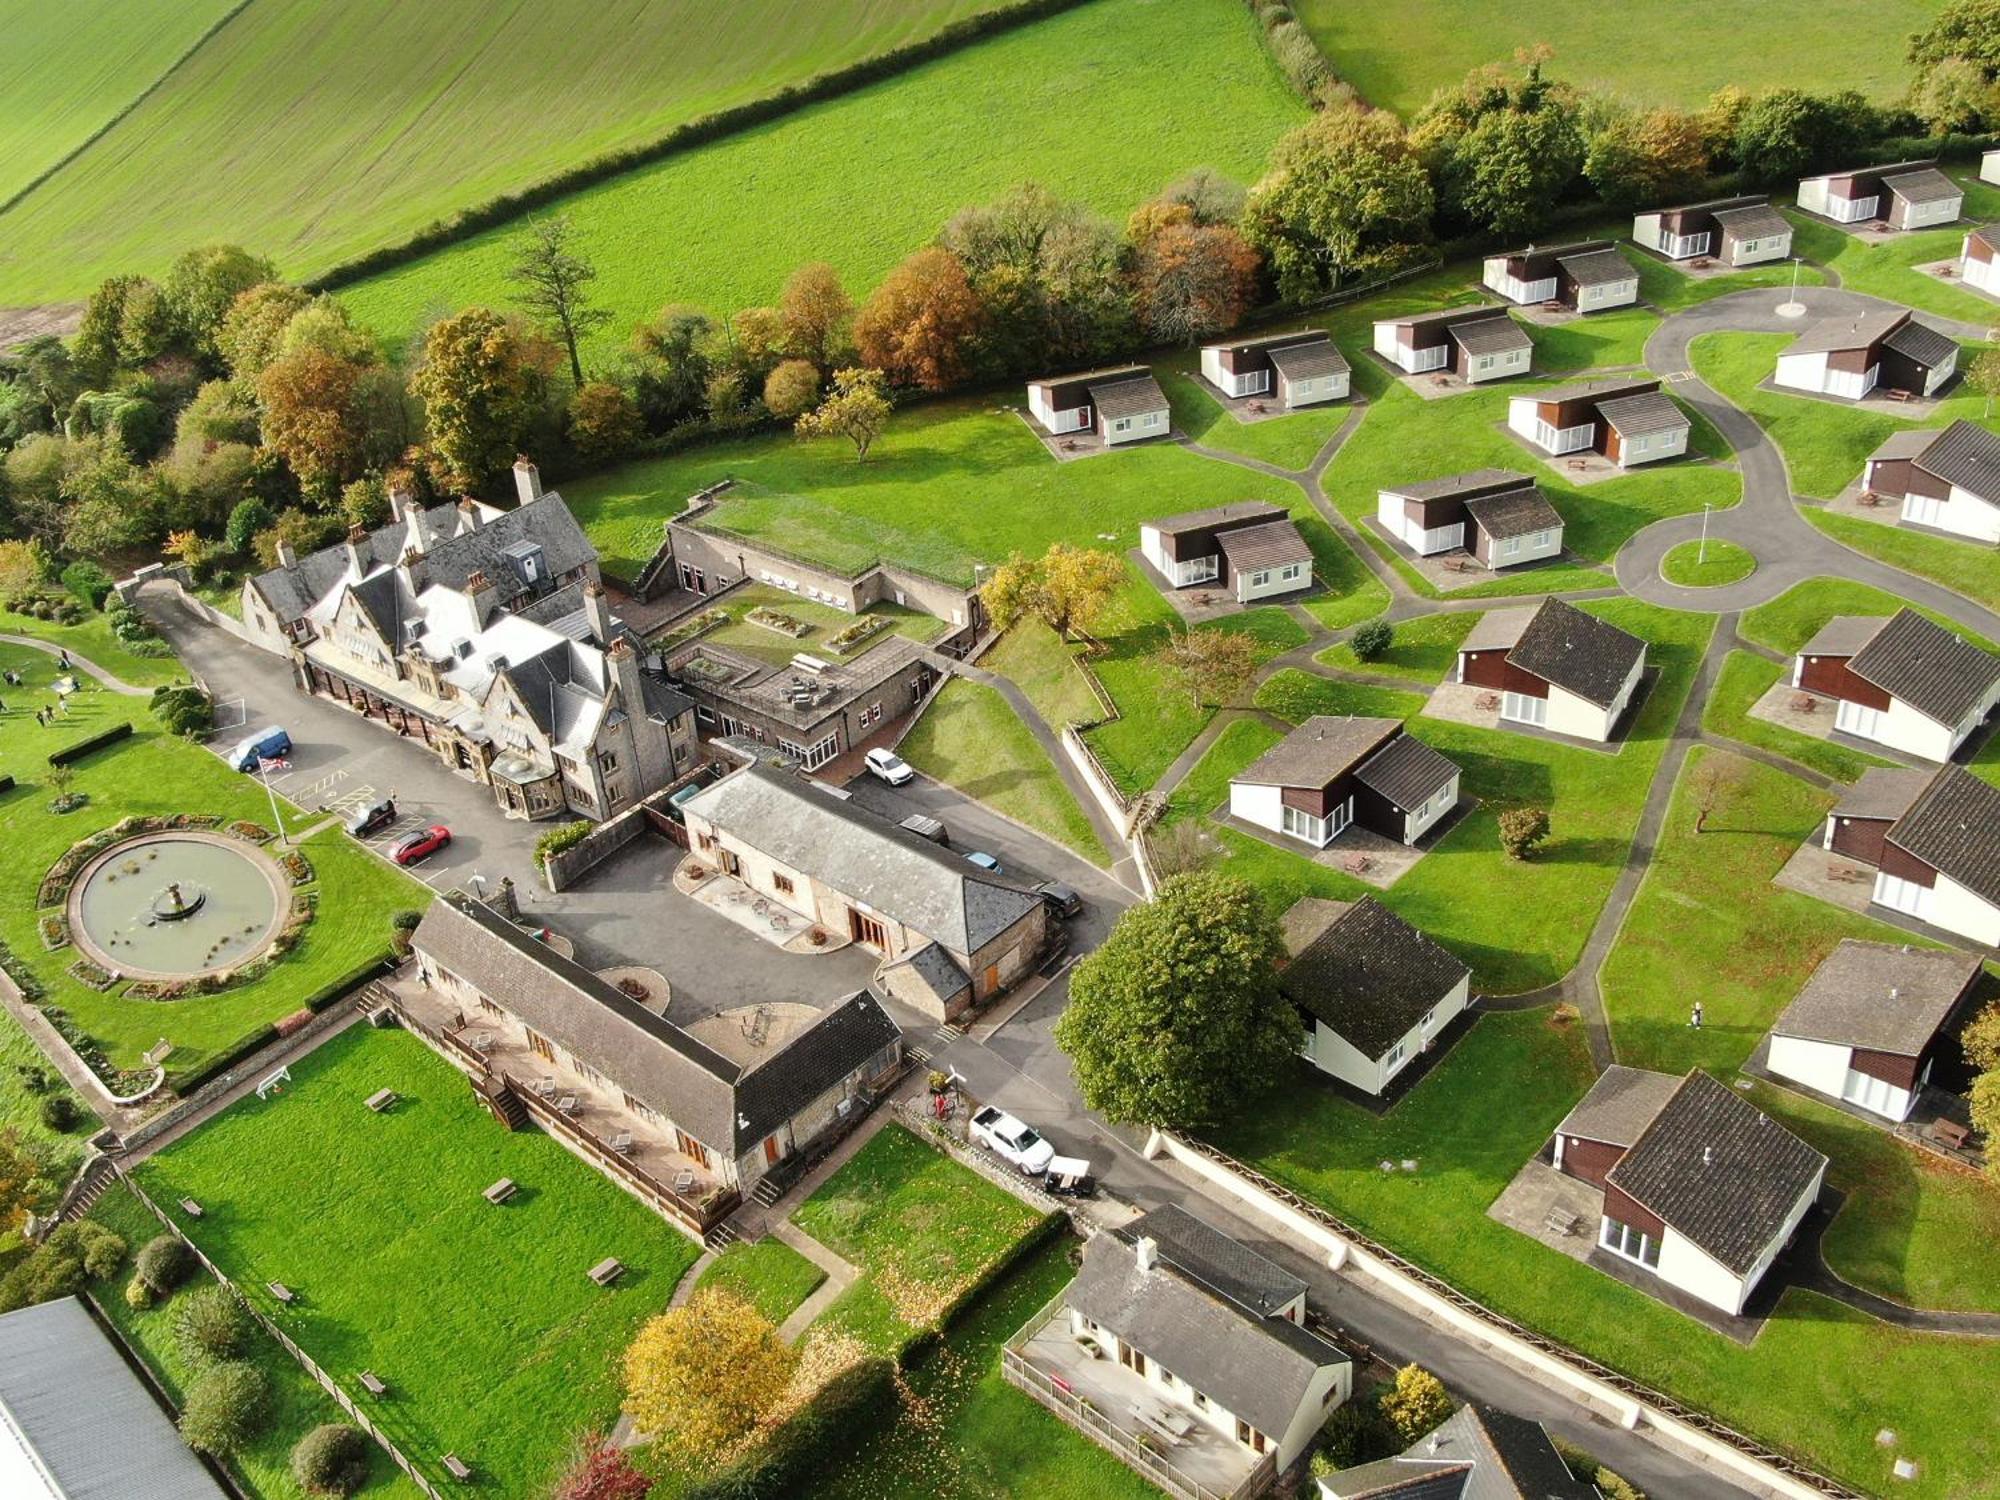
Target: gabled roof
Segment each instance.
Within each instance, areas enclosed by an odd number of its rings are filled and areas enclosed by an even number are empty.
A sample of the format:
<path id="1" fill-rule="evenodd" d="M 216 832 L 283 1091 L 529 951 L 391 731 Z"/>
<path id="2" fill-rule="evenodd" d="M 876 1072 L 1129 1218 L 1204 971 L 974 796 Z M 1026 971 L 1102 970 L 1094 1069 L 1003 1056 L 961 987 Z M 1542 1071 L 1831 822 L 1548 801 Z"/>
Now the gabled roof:
<path id="1" fill-rule="evenodd" d="M 765 1139 L 841 1081 L 865 1066 L 901 1038 L 901 1029 L 872 994 L 861 990 L 825 1012 L 741 1076 L 736 1087 L 736 1150 Z"/>
<path id="2" fill-rule="evenodd" d="M 1635 279 L 1637 274 L 1634 268 L 1617 250 L 1608 247 L 1575 255 L 1565 255 L 1558 258 L 1561 268 L 1573 280 L 1582 286 L 1615 284 Z"/>
<path id="3" fill-rule="evenodd" d="M 1235 573 L 1312 561 L 1312 551 L 1295 524 L 1288 518 L 1282 517 L 1256 526 L 1235 528 L 1217 533 L 1215 541 Z"/>
<path id="4" fill-rule="evenodd" d="M 682 803 L 684 812 L 906 925 L 956 953 L 972 954 L 1038 908 L 1042 897 L 1010 879 L 984 872 L 962 858 L 809 780 L 762 765 L 753 765 L 724 778 Z"/>
<path id="5" fill-rule="evenodd" d="M 1602 402 L 1597 408 L 1599 417 L 1624 438 L 1690 428 L 1689 418 L 1663 390 L 1653 391 Z"/>
<path id="6" fill-rule="evenodd" d="M 1233 502 L 1168 516 L 1144 523 L 1164 535 L 1176 535 L 1193 531 L 1206 530 L 1222 524 L 1244 524 L 1255 518 L 1278 519 L 1286 515 L 1283 508 L 1266 501 L 1252 500 Z"/>
<path id="7" fill-rule="evenodd" d="M 1450 336 L 1468 355 L 1491 354 L 1532 347 L 1532 339 L 1526 330 L 1503 313 L 1499 319 L 1455 324 L 1450 329 Z"/>
<path id="8" fill-rule="evenodd" d="M 2000 248 L 2000 224 L 1986 224 L 1974 228 L 1968 231 L 1967 238 L 1978 242 L 1987 248 L 1989 252 Z"/>
<path id="9" fill-rule="evenodd" d="M 1921 1056 L 1983 969 L 1979 957 L 1956 951 L 1845 939 L 1821 963 L 1772 1027 L 1773 1034 L 1910 1057 Z"/>
<path id="10" fill-rule="evenodd" d="M 1912 319 L 1891 331 L 1883 340 L 1884 347 L 1896 351 L 1927 369 L 1934 369 L 1956 355 L 1958 347 L 1955 341 L 1944 334 Z"/>
<path id="11" fill-rule="evenodd" d="M 1308 343 L 1287 344 L 1269 350 L 1268 356 L 1274 367 L 1288 379 L 1297 380 L 1344 373 L 1350 369 L 1349 363 L 1329 338 Z"/>
<path id="12" fill-rule="evenodd" d="M 1883 186 L 1897 196 L 1914 203 L 1927 203 L 1963 198 L 1963 188 L 1934 166 L 1924 165 L 1914 169 L 1883 175 Z"/>
<path id="13" fill-rule="evenodd" d="M 1531 476 L 1522 472 L 1490 467 L 1389 488 L 1386 492 L 1407 499 L 1422 501 L 1444 499 L 1468 492 L 1486 492 L 1500 486 L 1530 486 L 1533 482 Z M 1516 399 L 1544 399 L 1540 396 Z"/>
<path id="14" fill-rule="evenodd" d="M 1588 399 L 1600 402 L 1657 389 L 1659 382 L 1655 376 L 1641 374 L 1637 376 L 1588 378 L 1511 397 L 1512 401 L 1529 401 L 1541 404 L 1556 404 Z"/>
<path id="15" fill-rule="evenodd" d="M 1879 628 L 1848 662 L 1849 671 L 1940 724 L 1955 726 L 1984 701 L 2000 678 L 2000 659 L 1906 606 Z"/>
<path id="16" fill-rule="evenodd" d="M 900 971 L 912 976 L 946 1010 L 951 1009 L 951 1002 L 971 988 L 970 978 L 966 972 L 948 952 L 935 942 L 926 942 L 883 968 L 883 974 Z"/>
<path id="17" fill-rule="evenodd" d="M 1502 494 L 1478 497 L 1466 501 L 1465 510 L 1477 526 L 1490 537 L 1501 538 L 1525 535 L 1544 530 L 1560 530 L 1564 524 L 1562 517 L 1537 486 L 1531 484 Z"/>
<path id="18" fill-rule="evenodd" d="M 1322 1023 L 1372 1060 L 1378 1060 L 1471 973 L 1467 965 L 1369 895 L 1351 906 L 1280 972 L 1279 990 L 1302 1011 Z"/>
<path id="19" fill-rule="evenodd" d="M 1356 779 L 1405 813 L 1419 807 L 1460 773 L 1458 767 L 1434 748 L 1410 734 L 1398 734 L 1356 769 Z"/>
<path id="20" fill-rule="evenodd" d="M 1603 1070 L 1586 1094 L 1555 1129 L 1557 1134 L 1623 1147 L 1634 1145 L 1679 1086 L 1680 1080 L 1673 1075 L 1614 1064 Z"/>
<path id="21" fill-rule="evenodd" d="M 2000 504 L 2000 436 L 1961 418 L 1940 432 L 1919 434 L 1928 440 L 1913 456 L 1921 469 L 1990 503 Z"/>
<path id="22" fill-rule="evenodd" d="M 1792 232 L 1792 224 L 1766 200 L 1731 208 L 1717 208 L 1712 211 L 1712 218 L 1738 239 L 1761 238 L 1772 236 L 1789 236 Z"/>
<path id="23" fill-rule="evenodd" d="M 1886 834 L 1888 841 L 1989 903 L 2000 906 L 2000 789 L 1955 765 L 1945 765 Z"/>
<path id="24" fill-rule="evenodd" d="M 1393 718 L 1317 715 L 1306 720 L 1234 778 L 1233 783 L 1305 788 L 1324 787 L 1402 731 L 1402 722 Z"/>
<path id="25" fill-rule="evenodd" d="M 1139 374 L 1101 382 L 1093 381 L 1089 388 L 1101 417 L 1106 420 L 1131 417 L 1170 408 L 1168 399 L 1150 370 Z"/>
<path id="26" fill-rule="evenodd" d="M 1398 1456 L 1338 1472 L 1322 1480 L 1324 1494 L 1337 1500 L 1598 1500 L 1598 1490 L 1575 1478 L 1541 1424 L 1491 1407 L 1467 1404 Z"/>
<path id="27" fill-rule="evenodd" d="M 1202 346 L 1204 351 L 1249 352 L 1263 352 L 1267 355 L 1281 348 L 1312 346 L 1330 342 L 1329 335 L 1314 327 L 1288 332 L 1238 339 L 1211 342 Z"/>
<path id="28" fill-rule="evenodd" d="M 1207 1289 L 1262 1317 L 1275 1316 L 1307 1294 L 1308 1284 L 1257 1251 L 1217 1229 L 1184 1208 L 1170 1204 L 1135 1217 L 1117 1232 L 1130 1244 L 1145 1236 L 1154 1239 L 1162 1258 Z"/>
<path id="29" fill-rule="evenodd" d="M 1543 602 L 1508 655 L 1509 663 L 1599 706 L 1608 708 L 1646 651 L 1646 643 L 1638 637 L 1553 597 Z"/>
<path id="30" fill-rule="evenodd" d="M 275 568 L 256 574 L 251 583 L 287 624 L 298 620 L 352 570 L 349 554 L 344 540 L 299 557 L 292 568 Z M 399 562 L 412 535 L 408 516 L 372 529 L 363 545 L 364 561 L 368 571 Z M 461 512 L 458 503 L 444 502 L 416 512 L 417 531 L 430 545 L 430 539 L 449 534 L 459 523 Z M 491 507 L 480 507 L 489 521 L 501 513 Z"/>
<path id="31" fill-rule="evenodd" d="M 1910 318 L 1910 314 L 1900 309 L 1884 309 L 1822 319 L 1805 329 L 1782 353 L 1789 355 L 1844 351 L 1869 348 L 1882 340 L 1892 331 Z"/>
<path id="32" fill-rule="evenodd" d="M 1460 653 L 1512 648 L 1519 641 L 1536 612 L 1530 606 L 1510 606 L 1487 611 L 1481 614 L 1459 645 Z"/>
<path id="33" fill-rule="evenodd" d="M 1605 1180 L 1735 1275 L 1745 1275 L 1772 1246 L 1802 1198 L 1816 1188 L 1828 1158 L 1712 1076 L 1696 1068 L 1688 1073 L 1639 1138 L 1611 1168 Z"/>

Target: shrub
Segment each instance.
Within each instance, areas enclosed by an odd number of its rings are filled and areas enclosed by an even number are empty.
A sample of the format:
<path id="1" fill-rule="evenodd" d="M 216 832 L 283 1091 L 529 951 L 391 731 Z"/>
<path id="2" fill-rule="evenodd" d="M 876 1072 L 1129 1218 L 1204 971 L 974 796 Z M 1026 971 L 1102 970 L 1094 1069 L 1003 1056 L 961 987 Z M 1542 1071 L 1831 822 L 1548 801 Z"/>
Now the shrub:
<path id="1" fill-rule="evenodd" d="M 362 1432 L 350 1424 L 326 1423 L 312 1429 L 294 1446 L 291 1456 L 292 1470 L 301 1487 L 309 1493 L 317 1495 L 348 1496 L 360 1489 L 368 1479 L 371 1459 L 370 1444 Z"/>
<path id="2" fill-rule="evenodd" d="M 63 586 L 80 601 L 93 610 L 101 609 L 113 586 L 113 579 L 101 566 L 88 560 L 79 560 L 65 567 L 60 576 Z"/>
<path id="3" fill-rule="evenodd" d="M 184 1242 L 172 1233 L 162 1233 L 146 1244 L 139 1253 L 136 1263 L 137 1273 L 154 1292 L 163 1296 L 175 1289 L 184 1281 L 192 1265 L 192 1256 Z"/>
<path id="4" fill-rule="evenodd" d="M 49 1093 L 43 1097 L 39 1111 L 42 1124 L 50 1130 L 59 1133 L 69 1133 L 78 1123 L 82 1114 L 74 1099 L 67 1094 Z"/>
<path id="5" fill-rule="evenodd" d="M 178 735 L 192 734 L 204 735 L 212 730 L 214 721 L 212 700 L 199 688 L 189 684 L 177 685 L 164 685 L 155 689 L 151 701 L 152 712 L 167 732 Z"/>
<path id="6" fill-rule="evenodd" d="M 1393 627 L 1388 621 L 1379 619 L 1366 622 L 1354 632 L 1350 640 L 1350 647 L 1355 657 L 1362 662 L 1371 662 L 1381 657 L 1393 643 L 1394 634 Z"/>
<path id="7" fill-rule="evenodd" d="M 153 1306 L 157 1298 L 153 1290 L 142 1278 L 135 1274 L 126 1284 L 124 1296 L 128 1306 L 135 1310 L 143 1311 Z"/>
<path id="8" fill-rule="evenodd" d="M 1405 1447 L 1416 1442 L 1451 1415 L 1452 1402 L 1441 1381 L 1433 1374 L 1419 1365 L 1409 1364 L 1398 1370 L 1392 1387 L 1381 1396 L 1380 1414 L 1393 1430 L 1398 1441 Z"/>
<path id="9" fill-rule="evenodd" d="M 89 1225 L 80 1238 L 82 1246 L 82 1262 L 86 1273 L 92 1280 L 103 1280 L 115 1275 L 123 1264 L 127 1247 L 125 1240 L 117 1234 L 90 1221 L 79 1221 Z"/>
<path id="10" fill-rule="evenodd" d="M 556 826 L 539 837 L 536 846 L 536 855 L 538 862 L 545 862 L 552 855 L 560 853 L 576 846 L 589 836 L 594 825 L 585 820 L 578 820 Z"/>
<path id="11" fill-rule="evenodd" d="M 253 1365 L 239 1361 L 223 1361 L 204 1370 L 189 1386 L 180 1421 L 180 1432 L 188 1446 L 213 1457 L 226 1458 L 239 1450 L 260 1428 L 266 1416 L 270 1394 L 267 1378 Z"/>
<path id="12" fill-rule="evenodd" d="M 181 1298 L 175 1314 L 174 1329 L 183 1353 L 191 1362 L 226 1361 L 243 1353 L 251 1334 L 253 1324 L 236 1295 L 219 1283 L 209 1283 Z"/>
<path id="13" fill-rule="evenodd" d="M 1543 809 L 1531 807 L 1505 809 L 1499 816 L 1498 825 L 1500 843 L 1511 859 L 1526 860 L 1532 851 L 1549 837 L 1551 829 L 1548 813 Z"/>
<path id="14" fill-rule="evenodd" d="M 1377 1405 L 1369 1401 L 1353 1400 L 1335 1409 L 1323 1427 L 1311 1467 L 1313 1475 L 1318 1477 L 1387 1456 L 1396 1449 Z"/>
<path id="15" fill-rule="evenodd" d="M 78 1293 L 92 1279 L 114 1274 L 123 1260 L 127 1244 L 120 1236 L 89 1219 L 61 1226 L 11 1268 L 0 1284 L 0 1313 Z"/>
<path id="16" fill-rule="evenodd" d="M 396 913 L 392 918 L 391 927 L 398 932 L 413 932 L 421 923 L 424 913 L 415 909 L 404 909 Z"/>

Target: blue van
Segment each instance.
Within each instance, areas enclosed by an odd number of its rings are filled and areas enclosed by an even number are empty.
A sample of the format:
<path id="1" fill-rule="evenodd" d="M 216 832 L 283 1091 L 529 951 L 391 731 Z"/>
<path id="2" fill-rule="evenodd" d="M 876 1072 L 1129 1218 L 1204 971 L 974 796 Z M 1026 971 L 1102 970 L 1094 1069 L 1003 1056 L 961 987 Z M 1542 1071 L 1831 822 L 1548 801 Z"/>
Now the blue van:
<path id="1" fill-rule="evenodd" d="M 239 743 L 230 754 L 229 763 L 240 772 L 254 772 L 262 759 L 274 759 L 288 755 L 293 747 L 289 734 L 283 727 L 272 726 L 260 729 Z"/>

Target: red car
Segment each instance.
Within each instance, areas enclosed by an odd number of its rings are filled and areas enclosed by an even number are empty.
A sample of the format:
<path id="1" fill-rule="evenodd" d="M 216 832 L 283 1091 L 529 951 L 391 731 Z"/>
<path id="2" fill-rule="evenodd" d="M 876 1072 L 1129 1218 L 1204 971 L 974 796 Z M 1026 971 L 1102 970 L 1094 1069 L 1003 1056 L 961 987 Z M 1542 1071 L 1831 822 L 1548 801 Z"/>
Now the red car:
<path id="1" fill-rule="evenodd" d="M 390 857 L 399 865 L 413 864 L 446 847 L 452 841 L 450 831 L 443 824 L 434 824 L 400 839 L 393 847 Z"/>

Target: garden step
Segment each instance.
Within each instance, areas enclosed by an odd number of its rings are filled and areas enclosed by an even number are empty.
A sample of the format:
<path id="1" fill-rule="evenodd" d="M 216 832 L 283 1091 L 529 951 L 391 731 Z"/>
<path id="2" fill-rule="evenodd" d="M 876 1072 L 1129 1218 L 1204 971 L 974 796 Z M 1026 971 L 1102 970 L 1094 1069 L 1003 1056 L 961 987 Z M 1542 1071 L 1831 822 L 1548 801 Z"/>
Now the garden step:
<path id="1" fill-rule="evenodd" d="M 715 1226 L 704 1237 L 703 1243 L 707 1249 L 719 1253 L 741 1238 L 730 1222 L 725 1222 Z"/>
<path id="2" fill-rule="evenodd" d="M 752 1197 L 755 1202 L 765 1207 L 774 1207 L 783 1194 L 784 1189 L 773 1177 L 767 1176 L 758 1181 L 752 1191 Z"/>

